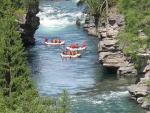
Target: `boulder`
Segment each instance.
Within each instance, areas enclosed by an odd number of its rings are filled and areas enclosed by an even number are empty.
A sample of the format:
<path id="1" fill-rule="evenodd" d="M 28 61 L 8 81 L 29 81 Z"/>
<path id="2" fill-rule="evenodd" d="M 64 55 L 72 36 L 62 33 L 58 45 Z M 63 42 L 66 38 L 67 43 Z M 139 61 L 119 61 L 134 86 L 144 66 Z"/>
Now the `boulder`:
<path id="1" fill-rule="evenodd" d="M 114 25 L 116 23 L 116 19 L 114 15 L 110 15 L 112 16 L 109 16 L 108 20 L 110 25 Z"/>
<path id="2" fill-rule="evenodd" d="M 119 50 L 119 46 L 115 43 L 119 42 L 116 40 L 111 40 L 104 38 L 106 39 L 99 42 L 99 44 L 98 48 L 99 46 L 98 50 L 99 52 L 104 51 L 102 52 L 107 51 L 112 51 L 110 52 L 118 51 Z"/>
<path id="3" fill-rule="evenodd" d="M 90 27 L 88 30 L 88 35 L 93 36 L 97 36 L 97 33 L 95 27 Z"/>
<path id="4" fill-rule="evenodd" d="M 138 85 L 133 85 L 129 87 L 128 86 L 128 90 L 131 95 L 137 97 L 135 98 L 143 97 L 147 96 L 149 92 L 148 93 L 148 89 L 149 89 L 147 85 L 141 84 L 136 84 Z"/>
<path id="5" fill-rule="evenodd" d="M 114 30 L 119 30 L 120 29 L 118 25 L 116 24 L 112 25 L 114 26 L 109 26 Z"/>
<path id="6" fill-rule="evenodd" d="M 99 33 L 103 32 L 107 32 L 107 29 L 104 27 L 99 27 L 98 30 Z"/>
<path id="7" fill-rule="evenodd" d="M 150 102 L 146 101 L 145 100 L 141 106 L 142 108 L 150 110 Z"/>
<path id="8" fill-rule="evenodd" d="M 150 71 L 150 64 L 145 67 L 143 72 L 146 73 L 148 71 Z"/>
<path id="9" fill-rule="evenodd" d="M 100 52 L 99 55 L 99 61 L 102 62 L 106 56 L 111 55 L 109 54 L 114 54 L 110 52 Z"/>
<path id="10" fill-rule="evenodd" d="M 124 17 L 123 15 L 116 15 L 116 24 L 119 26 L 123 26 L 124 24 L 124 20 L 125 22 Z"/>
<path id="11" fill-rule="evenodd" d="M 113 68 L 118 68 L 126 64 L 125 59 L 126 61 L 126 59 L 123 54 L 119 53 L 113 53 L 115 54 L 111 54 L 107 56 L 103 59 L 103 65 L 104 67 Z"/>
<path id="12" fill-rule="evenodd" d="M 124 24 L 124 16 L 122 15 L 112 15 L 108 18 L 109 22 L 110 25 L 114 25 L 115 23 L 119 26 L 123 26 Z"/>
<path id="13" fill-rule="evenodd" d="M 115 38 L 118 34 L 119 31 L 118 30 L 114 30 L 111 28 L 109 28 L 107 32 L 107 37 L 111 38 Z"/>
<path id="14" fill-rule="evenodd" d="M 89 24 L 84 24 L 83 27 L 84 29 L 89 27 Z"/>
<path id="15" fill-rule="evenodd" d="M 112 38 L 114 34 L 112 33 L 114 33 L 113 29 L 109 29 L 107 32 L 107 36 L 110 38 Z"/>
<path id="16" fill-rule="evenodd" d="M 144 97 L 139 97 L 138 99 L 137 97 L 137 101 L 140 105 L 141 104 L 144 102 Z"/>
<path id="17" fill-rule="evenodd" d="M 107 33 L 106 32 L 102 32 L 100 33 L 101 37 L 102 38 L 106 38 L 107 37 Z"/>
<path id="18" fill-rule="evenodd" d="M 128 65 L 124 65 L 118 68 L 120 69 L 117 70 L 117 74 L 123 76 L 121 75 L 126 76 L 136 76 L 137 75 L 137 71 L 134 66 L 135 65 L 128 64 L 128 61 L 126 64 Z"/>

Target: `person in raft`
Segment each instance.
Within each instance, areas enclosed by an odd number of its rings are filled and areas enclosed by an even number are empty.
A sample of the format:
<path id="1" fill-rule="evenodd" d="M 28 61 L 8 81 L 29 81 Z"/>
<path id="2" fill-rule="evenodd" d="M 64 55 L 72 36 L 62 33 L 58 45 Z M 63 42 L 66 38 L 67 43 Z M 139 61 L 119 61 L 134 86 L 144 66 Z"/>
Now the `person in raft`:
<path id="1" fill-rule="evenodd" d="M 65 55 L 75 55 L 80 53 L 77 51 L 66 51 L 62 53 Z"/>
<path id="2" fill-rule="evenodd" d="M 61 40 L 57 39 L 54 39 L 50 41 L 53 43 L 61 43 Z"/>
<path id="3" fill-rule="evenodd" d="M 69 46 L 72 48 L 78 48 L 79 47 L 78 44 L 74 43 Z"/>
<path id="4" fill-rule="evenodd" d="M 82 44 L 82 47 L 86 47 L 86 42 L 85 40 Z"/>
<path id="5" fill-rule="evenodd" d="M 45 41 L 46 42 L 48 42 L 48 38 L 46 36 Z"/>

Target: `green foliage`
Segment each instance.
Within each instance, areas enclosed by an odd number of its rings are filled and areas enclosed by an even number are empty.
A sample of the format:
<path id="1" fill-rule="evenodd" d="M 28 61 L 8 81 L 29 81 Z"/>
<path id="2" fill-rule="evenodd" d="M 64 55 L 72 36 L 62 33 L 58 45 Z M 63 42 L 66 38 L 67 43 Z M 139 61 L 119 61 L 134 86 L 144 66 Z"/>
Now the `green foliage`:
<path id="1" fill-rule="evenodd" d="M 141 50 L 146 51 L 150 49 L 150 14 L 150 1 L 148 0 L 119 0 L 118 5 L 119 8 L 121 13 L 123 13 L 125 17 L 125 23 L 126 23 L 124 31 L 121 32 L 118 37 L 119 37 L 119 41 L 121 46 L 122 47 L 125 54 L 131 56 L 132 58 L 138 66 L 137 67 L 141 66 L 140 65 L 140 63 L 142 63 L 138 55 L 139 51 Z M 139 36 L 139 31 L 143 31 L 145 33 L 147 37 L 144 38 Z"/>
<path id="2" fill-rule="evenodd" d="M 148 96 L 144 97 L 144 100 L 149 103 L 147 104 L 150 104 L 150 95 L 146 95 Z"/>
<path id="3" fill-rule="evenodd" d="M 68 98 L 66 94 L 66 92 L 63 92 L 59 99 L 57 100 L 52 99 L 48 97 L 39 97 L 39 96 L 32 83 L 32 82 L 29 77 L 30 71 L 28 65 L 26 54 L 25 50 L 23 46 L 19 31 L 19 26 L 16 20 L 16 16 L 20 14 L 24 13 L 25 4 L 29 4 L 27 5 L 29 6 L 25 8 L 30 8 L 31 5 L 38 2 L 37 0 L 2 0 L 0 6 L 0 60 L 0 109 L 0 113 L 67 113 L 69 109 L 68 106 Z"/>
<path id="4" fill-rule="evenodd" d="M 89 9 L 90 14 L 94 17 L 94 23 L 97 31 L 99 24 L 99 22 L 102 17 L 103 16 L 108 14 L 106 14 L 108 10 L 108 9 L 107 5 L 108 7 L 108 1 L 106 0 L 85 0 L 85 2 Z"/>
<path id="5" fill-rule="evenodd" d="M 57 100 L 52 99 L 48 97 L 39 97 L 36 91 L 32 89 L 28 90 L 25 90 L 22 95 L 17 95 L 10 98 L 11 97 L 4 97 L 0 92 L 0 113 L 68 113 L 68 107 L 67 109 L 68 103 L 65 102 L 66 100 L 61 99 L 67 96 L 63 94 L 65 93 L 62 93 L 62 96 Z M 66 99 L 68 99 L 67 97 Z"/>
<path id="6" fill-rule="evenodd" d="M 108 17 L 109 8 L 117 4 L 118 0 L 78 0 L 80 1 L 76 4 L 79 6 L 83 4 L 86 4 L 89 10 L 89 13 L 94 17 L 96 29 L 98 28 L 99 22 L 100 20 L 100 23 L 102 19 L 105 19 L 108 24 L 108 19 L 107 15 Z"/>
<path id="7" fill-rule="evenodd" d="M 66 113 L 70 111 L 69 100 L 69 98 L 67 92 L 64 90 L 61 95 L 58 102 L 58 106 L 60 106 L 59 112 L 62 113 Z"/>

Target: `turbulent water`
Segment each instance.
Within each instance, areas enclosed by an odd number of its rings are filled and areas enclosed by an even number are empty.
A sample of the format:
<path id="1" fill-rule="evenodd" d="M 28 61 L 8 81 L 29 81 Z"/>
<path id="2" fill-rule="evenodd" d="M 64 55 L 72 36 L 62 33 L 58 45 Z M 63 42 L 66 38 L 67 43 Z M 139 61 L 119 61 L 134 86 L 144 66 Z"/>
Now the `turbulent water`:
<path id="1" fill-rule="evenodd" d="M 97 48 L 97 42 L 96 38 L 87 36 L 86 32 L 82 31 L 82 27 L 78 27 L 74 24 L 77 17 L 84 17 L 81 12 L 83 9 L 82 7 L 78 8 L 76 5 L 77 1 L 63 0 L 40 0 L 40 11 L 38 15 L 40 18 L 40 25 L 35 35 L 36 41 L 36 45 L 29 48 L 29 60 L 32 71 L 32 79 L 34 80 L 40 95 L 49 96 L 57 96 L 61 93 L 63 89 L 67 90 L 70 96 L 71 104 L 72 110 L 71 108 L 71 113 L 144 113 L 144 111 L 139 108 L 135 103 L 128 99 L 129 96 L 127 90 L 123 87 L 126 85 L 123 80 L 117 80 L 116 75 L 103 69 L 101 65 L 98 63 Z M 76 42 L 80 44 L 84 41 L 86 41 L 88 46 L 86 51 L 82 51 L 82 57 L 77 59 L 63 59 L 60 57 L 60 53 L 63 50 L 64 46 L 58 47 L 46 46 L 43 44 L 45 36 L 52 40 L 54 36 L 59 36 L 61 40 L 65 40 L 66 44 L 65 46 L 71 44 L 71 43 Z"/>

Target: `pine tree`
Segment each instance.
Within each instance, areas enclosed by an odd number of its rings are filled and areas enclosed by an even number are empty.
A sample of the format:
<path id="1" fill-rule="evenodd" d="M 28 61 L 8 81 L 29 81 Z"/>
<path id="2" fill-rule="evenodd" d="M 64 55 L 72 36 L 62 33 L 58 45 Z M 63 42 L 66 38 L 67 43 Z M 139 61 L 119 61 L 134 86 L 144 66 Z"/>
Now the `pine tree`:
<path id="1" fill-rule="evenodd" d="M 67 113 L 67 105 L 64 105 L 65 101 L 67 101 L 68 100 L 63 100 L 58 106 L 56 103 L 57 100 L 53 100 L 46 97 L 46 99 L 39 96 L 37 92 L 33 86 L 31 80 L 29 79 L 29 75 L 30 73 L 27 61 L 26 53 L 24 49 L 19 30 L 19 26 L 14 15 L 15 11 L 20 10 L 20 8 L 25 7 L 24 1 L 25 2 L 27 0 L 21 0 L 23 1 L 17 0 L 2 0 L 0 6 L 0 113 L 63 113 L 59 111 L 62 111 L 66 113 Z M 29 3 L 34 3 L 38 1 L 39 0 L 33 0 L 33 1 Z M 22 6 L 21 7 L 22 2 L 24 5 Z M 19 4 L 19 6 L 16 5 Z"/>
<path id="2" fill-rule="evenodd" d="M 0 25 L 1 23 L 0 30 L 0 49 L 0 66 L 1 78 L 4 78 L 3 82 L 5 83 L 5 87 L 3 89 L 4 94 L 10 96 L 12 91 L 19 90 L 15 87 L 14 89 L 14 83 L 16 78 L 21 78 L 22 76 L 25 78 L 29 75 L 29 71 L 27 65 L 27 61 L 25 55 L 24 49 L 22 44 L 19 32 L 17 32 L 18 28 L 18 26 L 16 22 L 14 20 L 16 19 L 12 16 L 6 16 L 6 17 L 0 20 Z"/>

